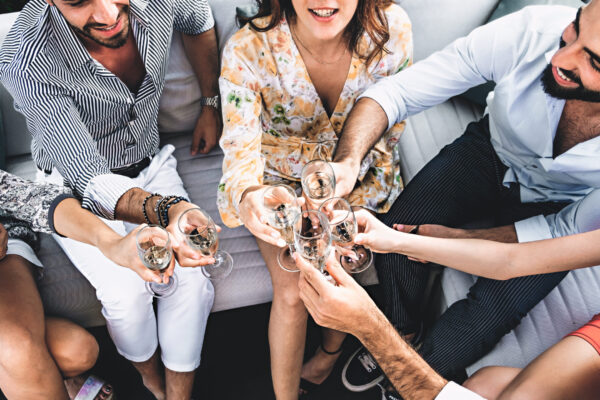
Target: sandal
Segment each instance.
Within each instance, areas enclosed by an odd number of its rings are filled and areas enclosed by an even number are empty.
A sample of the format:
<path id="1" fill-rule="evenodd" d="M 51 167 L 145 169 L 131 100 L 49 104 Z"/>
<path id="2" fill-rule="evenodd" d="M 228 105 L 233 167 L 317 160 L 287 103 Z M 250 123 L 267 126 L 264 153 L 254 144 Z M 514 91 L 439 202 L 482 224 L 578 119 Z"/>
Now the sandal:
<path id="1" fill-rule="evenodd" d="M 91 374 L 86 380 L 82 386 L 73 400 L 115 400 L 116 398 L 114 394 L 112 386 L 101 379 Z"/>
<path id="2" fill-rule="evenodd" d="M 303 378 L 300 378 L 299 391 L 299 398 L 307 398 L 308 394 L 315 392 L 319 388 L 321 384 L 317 384 L 307 380 Z M 337 355 L 343 351 L 343 345 L 336 350 L 332 352 L 326 350 L 322 344 L 319 347 L 325 354 L 330 355 Z"/>

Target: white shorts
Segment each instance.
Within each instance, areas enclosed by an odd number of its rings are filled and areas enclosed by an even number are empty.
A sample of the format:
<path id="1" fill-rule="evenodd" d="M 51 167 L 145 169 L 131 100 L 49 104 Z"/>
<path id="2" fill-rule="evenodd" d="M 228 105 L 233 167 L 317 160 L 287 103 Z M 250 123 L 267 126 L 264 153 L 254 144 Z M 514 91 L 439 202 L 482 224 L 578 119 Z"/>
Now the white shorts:
<path id="1" fill-rule="evenodd" d="M 25 259 L 34 265 L 40 268 L 44 268 L 42 264 L 31 247 L 25 242 L 19 239 L 13 239 L 9 238 L 8 240 L 7 255 L 18 255 Z"/>

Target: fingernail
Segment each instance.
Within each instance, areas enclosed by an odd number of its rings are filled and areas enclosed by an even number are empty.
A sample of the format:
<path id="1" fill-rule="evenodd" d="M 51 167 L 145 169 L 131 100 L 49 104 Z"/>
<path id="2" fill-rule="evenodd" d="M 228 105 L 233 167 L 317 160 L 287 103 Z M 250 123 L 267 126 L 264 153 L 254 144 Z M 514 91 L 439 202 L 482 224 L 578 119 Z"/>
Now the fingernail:
<path id="1" fill-rule="evenodd" d="M 276 232 L 272 232 L 271 235 L 274 238 L 276 238 L 280 237 L 280 233 L 275 231 Z"/>
<path id="2" fill-rule="evenodd" d="M 281 239 L 280 239 L 277 241 L 277 245 L 280 247 L 282 247 L 286 245 L 286 244 L 285 240 Z"/>
<path id="3" fill-rule="evenodd" d="M 262 223 L 266 223 L 266 220 L 265 216 L 261 216 L 259 219 L 260 222 Z"/>

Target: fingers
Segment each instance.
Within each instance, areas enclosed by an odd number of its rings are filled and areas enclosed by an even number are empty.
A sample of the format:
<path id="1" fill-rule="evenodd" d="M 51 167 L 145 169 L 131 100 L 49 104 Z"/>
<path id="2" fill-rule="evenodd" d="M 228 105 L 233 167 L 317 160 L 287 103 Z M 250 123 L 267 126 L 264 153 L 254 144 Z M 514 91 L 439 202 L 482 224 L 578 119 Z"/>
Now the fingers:
<path id="1" fill-rule="evenodd" d="M 395 230 L 406 233 L 416 233 L 416 232 L 418 225 L 395 224 L 394 224 L 393 227 Z"/>
<path id="2" fill-rule="evenodd" d="M 309 263 L 297 253 L 293 253 L 293 257 L 305 280 L 313 287 L 316 292 L 320 295 L 326 292 L 326 288 L 334 286 L 326 280 L 324 275 Z"/>
<path id="3" fill-rule="evenodd" d="M 347 286 L 351 284 L 355 283 L 354 279 L 344 270 L 338 262 L 329 259 L 326 264 L 326 268 L 332 278 L 336 281 L 339 286 Z"/>
<path id="4" fill-rule="evenodd" d="M 259 220 L 256 215 L 252 215 L 247 223 L 246 222 L 246 227 L 256 236 L 262 240 L 270 244 L 281 248 L 286 246 L 286 241 L 282 238 L 280 232 L 268 225 L 264 222 L 264 218 L 260 217 L 263 221 Z"/>
<path id="5" fill-rule="evenodd" d="M 192 142 L 191 147 L 191 155 L 196 155 L 200 149 L 200 145 L 202 138 L 202 132 L 197 130 L 195 130 L 193 134 Z"/>

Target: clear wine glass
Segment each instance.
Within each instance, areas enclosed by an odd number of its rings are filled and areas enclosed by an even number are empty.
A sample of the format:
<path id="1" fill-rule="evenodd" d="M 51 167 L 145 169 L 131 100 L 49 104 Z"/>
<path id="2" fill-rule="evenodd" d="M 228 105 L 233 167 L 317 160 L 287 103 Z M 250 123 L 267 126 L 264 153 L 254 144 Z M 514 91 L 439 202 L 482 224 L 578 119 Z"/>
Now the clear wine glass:
<path id="1" fill-rule="evenodd" d="M 217 230 L 215 225 L 210 215 L 200 208 L 192 208 L 184 212 L 180 217 L 178 221 L 178 228 L 185 236 L 187 245 L 191 248 L 199 252 L 204 256 L 212 256 L 215 260 L 215 264 L 206 265 L 202 267 L 202 272 L 209 280 L 219 280 L 228 276 L 231 272 L 233 268 L 233 260 L 230 254 L 222 250 L 218 250 L 219 242 Z"/>
<path id="2" fill-rule="evenodd" d="M 335 175 L 332 167 L 328 162 L 321 160 L 312 160 L 305 165 L 301 173 L 301 182 L 304 195 L 308 198 L 309 202 L 316 205 L 317 207 L 327 199 L 333 197 L 335 192 Z"/>
<path id="3" fill-rule="evenodd" d="M 173 256 L 171 243 L 168 232 L 162 227 L 157 225 L 148 225 L 141 229 L 136 236 L 136 243 L 139 257 L 147 268 L 153 271 L 158 271 L 161 278 L 163 278 L 165 270 L 167 269 Z M 164 298 L 173 294 L 177 287 L 177 277 L 174 275 L 169 278 L 168 283 L 146 282 L 145 286 L 149 293 L 158 298 Z"/>
<path id="4" fill-rule="evenodd" d="M 369 268 L 373 262 L 373 252 L 361 245 L 354 244 L 353 241 L 358 229 L 356 218 L 351 206 L 347 200 L 342 198 L 337 197 L 326 200 L 319 209 L 328 219 L 332 234 L 332 240 L 337 249 L 340 254 L 340 263 L 345 270 L 349 273 L 354 274 L 362 272 Z"/>
<path id="5" fill-rule="evenodd" d="M 268 187 L 263 194 L 263 207 L 268 224 L 279 231 L 282 237 L 286 242 L 288 246 L 280 250 L 278 257 L 278 262 L 281 268 L 289 272 L 297 272 L 299 271 L 292 256 L 294 249 L 294 244 L 293 223 L 301 211 L 295 191 L 290 186 L 282 184 L 278 184 Z"/>
<path id="6" fill-rule="evenodd" d="M 296 251 L 322 273 L 328 275 L 325 269 L 325 263 L 331 250 L 331 231 L 326 216 L 317 210 L 307 210 L 298 215 L 294 223 L 294 238 Z"/>

